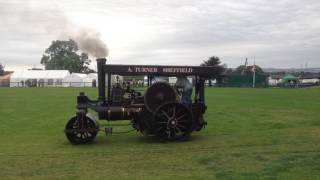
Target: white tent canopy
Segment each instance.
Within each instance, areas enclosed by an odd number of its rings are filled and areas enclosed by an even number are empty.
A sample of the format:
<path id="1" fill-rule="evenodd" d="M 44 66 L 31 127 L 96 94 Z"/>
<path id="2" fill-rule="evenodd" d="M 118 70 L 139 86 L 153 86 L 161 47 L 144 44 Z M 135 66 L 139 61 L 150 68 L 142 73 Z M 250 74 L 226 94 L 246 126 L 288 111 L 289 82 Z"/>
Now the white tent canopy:
<path id="1" fill-rule="evenodd" d="M 87 75 L 88 74 L 77 73 L 73 73 L 63 79 L 63 86 L 66 87 L 96 87 L 98 84 L 98 78 L 96 73 L 91 73 Z"/>
<path id="2" fill-rule="evenodd" d="M 86 87 L 96 87 L 98 84 L 98 80 L 97 73 L 92 73 L 88 74 L 83 80 L 85 88 Z"/>
<path id="3" fill-rule="evenodd" d="M 73 73 L 71 74 L 65 78 L 64 77 L 63 83 L 64 87 L 97 87 L 98 85 L 98 77 L 97 73 L 91 73 L 87 75 L 85 74 L 77 73 Z M 111 77 L 111 83 L 114 84 L 117 82 L 117 78 L 118 76 L 119 83 L 122 84 L 123 80 L 123 76 L 113 75 Z M 106 80 L 105 82 L 107 86 L 108 79 L 106 74 Z"/>
<path id="4" fill-rule="evenodd" d="M 87 76 L 86 74 L 78 73 L 73 73 L 69 75 L 63 79 L 63 86 L 66 87 L 84 87 L 85 85 L 84 80 Z"/>
<path id="5" fill-rule="evenodd" d="M 89 73 L 87 76 L 87 77 L 97 79 L 98 76 L 97 73 Z"/>
<path id="6" fill-rule="evenodd" d="M 10 87 L 17 87 L 30 86 L 35 87 L 39 86 L 44 87 L 44 86 L 49 87 L 62 86 L 62 80 L 70 74 L 68 70 L 19 70 L 21 71 L 16 71 L 11 75 L 10 80 Z"/>
<path id="7" fill-rule="evenodd" d="M 21 71 L 16 71 L 11 75 L 10 80 L 10 87 L 98 87 L 98 78 L 97 73 L 84 74 L 82 73 L 72 73 L 70 74 L 68 70 L 19 70 Z M 114 84 L 117 82 L 117 76 L 120 84 L 122 84 L 123 80 L 123 76 L 111 75 L 111 83 Z M 106 86 L 108 79 L 106 74 Z"/>
<path id="8" fill-rule="evenodd" d="M 83 78 L 86 78 L 87 76 L 87 74 L 81 73 L 71 73 L 71 75 Z"/>

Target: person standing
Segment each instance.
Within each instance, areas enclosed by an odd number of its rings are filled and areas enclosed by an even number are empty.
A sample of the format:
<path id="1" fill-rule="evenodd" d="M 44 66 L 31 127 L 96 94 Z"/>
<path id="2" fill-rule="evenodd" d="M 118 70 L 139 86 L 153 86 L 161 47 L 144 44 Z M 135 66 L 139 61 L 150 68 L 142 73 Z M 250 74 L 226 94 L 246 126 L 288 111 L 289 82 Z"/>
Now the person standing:
<path id="1" fill-rule="evenodd" d="M 189 105 L 193 104 L 192 103 L 192 98 L 191 100 L 193 87 L 189 80 L 185 77 L 178 77 L 177 81 L 175 85 L 175 87 L 179 89 L 180 89 L 181 87 L 182 91 L 181 103 Z"/>

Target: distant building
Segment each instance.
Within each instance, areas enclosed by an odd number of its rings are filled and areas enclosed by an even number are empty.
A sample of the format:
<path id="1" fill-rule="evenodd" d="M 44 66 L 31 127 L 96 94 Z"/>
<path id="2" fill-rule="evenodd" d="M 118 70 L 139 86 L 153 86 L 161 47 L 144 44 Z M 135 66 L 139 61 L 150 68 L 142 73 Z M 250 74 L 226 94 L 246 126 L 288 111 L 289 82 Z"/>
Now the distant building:
<path id="1" fill-rule="evenodd" d="M 320 78 L 320 74 L 303 74 L 299 77 L 300 79 L 300 83 L 303 85 L 319 85 L 320 83 L 319 84 Z"/>
<path id="2" fill-rule="evenodd" d="M 0 78 L 0 87 L 9 87 L 10 85 L 10 74 L 4 74 L 6 75 L 1 75 Z"/>
<path id="3" fill-rule="evenodd" d="M 281 83 L 282 75 L 276 74 L 272 74 L 274 75 L 270 75 L 268 79 L 268 82 L 269 86 L 277 86 Z"/>

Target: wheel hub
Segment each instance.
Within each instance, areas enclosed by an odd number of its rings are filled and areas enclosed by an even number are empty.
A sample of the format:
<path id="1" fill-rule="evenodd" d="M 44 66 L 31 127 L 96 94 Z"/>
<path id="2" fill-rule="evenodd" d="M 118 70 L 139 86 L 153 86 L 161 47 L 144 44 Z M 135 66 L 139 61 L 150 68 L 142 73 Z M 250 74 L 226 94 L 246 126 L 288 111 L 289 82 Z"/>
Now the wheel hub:
<path id="1" fill-rule="evenodd" d="M 177 120 L 175 119 L 170 119 L 168 122 L 168 127 L 171 128 L 175 128 L 177 125 Z"/>

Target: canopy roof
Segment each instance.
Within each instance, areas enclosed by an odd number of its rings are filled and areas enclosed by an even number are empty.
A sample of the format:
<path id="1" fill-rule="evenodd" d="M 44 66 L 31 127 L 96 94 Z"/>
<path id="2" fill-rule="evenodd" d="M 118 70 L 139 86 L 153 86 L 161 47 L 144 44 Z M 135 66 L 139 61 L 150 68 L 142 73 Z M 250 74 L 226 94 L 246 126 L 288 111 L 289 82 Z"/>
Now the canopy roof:
<path id="1" fill-rule="evenodd" d="M 88 78 L 97 79 L 98 76 L 97 73 L 91 73 L 87 75 Z"/>
<path id="2" fill-rule="evenodd" d="M 69 76 L 71 76 L 75 78 L 82 78 L 82 79 L 87 77 L 87 74 L 81 73 L 73 73 Z"/>
<path id="3" fill-rule="evenodd" d="M 293 80 L 294 81 L 299 79 L 299 78 L 293 75 L 289 74 L 288 74 L 286 75 L 285 75 L 282 79 L 286 81 L 290 81 Z"/>

